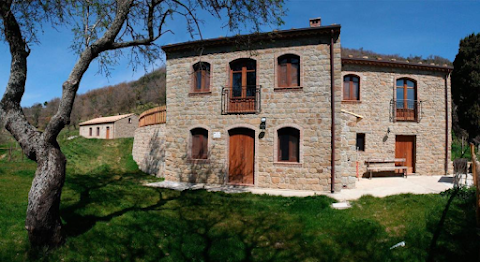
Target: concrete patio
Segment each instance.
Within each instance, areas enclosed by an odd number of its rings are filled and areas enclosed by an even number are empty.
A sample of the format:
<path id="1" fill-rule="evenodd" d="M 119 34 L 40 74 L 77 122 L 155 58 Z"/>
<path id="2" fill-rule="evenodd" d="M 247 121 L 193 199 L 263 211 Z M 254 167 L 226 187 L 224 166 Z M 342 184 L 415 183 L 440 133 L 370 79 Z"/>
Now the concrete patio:
<path id="1" fill-rule="evenodd" d="M 453 187 L 453 175 L 448 176 L 409 176 L 408 178 L 398 177 L 385 177 L 369 179 L 363 178 L 357 181 L 356 188 L 352 189 L 343 189 L 337 193 L 324 192 L 318 191 L 272 189 L 240 186 L 222 185 L 215 185 L 195 184 L 166 181 L 146 184 L 147 186 L 165 188 L 182 191 L 189 190 L 204 189 L 210 191 L 222 191 L 228 193 L 242 193 L 249 192 L 255 194 L 262 194 L 292 197 L 290 196 L 303 197 L 317 195 L 323 195 L 331 197 L 341 202 L 357 199 L 364 195 L 371 195 L 377 197 L 383 197 L 392 195 L 408 193 L 417 194 L 424 194 L 439 193 Z M 469 173 L 467 180 L 468 185 L 472 185 L 472 177 Z M 465 176 L 463 176 L 459 184 L 465 185 Z"/>

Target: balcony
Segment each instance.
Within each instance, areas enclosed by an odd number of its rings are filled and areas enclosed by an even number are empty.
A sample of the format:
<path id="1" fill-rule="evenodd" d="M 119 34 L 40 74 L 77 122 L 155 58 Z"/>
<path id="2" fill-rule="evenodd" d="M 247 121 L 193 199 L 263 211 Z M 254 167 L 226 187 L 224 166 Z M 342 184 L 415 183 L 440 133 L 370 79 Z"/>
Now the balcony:
<path id="1" fill-rule="evenodd" d="M 416 100 L 391 100 L 390 105 L 391 109 L 391 118 L 393 122 L 400 121 L 415 122 L 419 122 L 420 120 L 422 101 Z"/>
<path id="2" fill-rule="evenodd" d="M 261 86 L 259 85 L 251 85 L 253 86 L 224 87 L 222 90 L 222 114 L 256 114 L 260 113 L 261 109 L 261 105 L 260 101 L 261 93 L 260 94 Z"/>

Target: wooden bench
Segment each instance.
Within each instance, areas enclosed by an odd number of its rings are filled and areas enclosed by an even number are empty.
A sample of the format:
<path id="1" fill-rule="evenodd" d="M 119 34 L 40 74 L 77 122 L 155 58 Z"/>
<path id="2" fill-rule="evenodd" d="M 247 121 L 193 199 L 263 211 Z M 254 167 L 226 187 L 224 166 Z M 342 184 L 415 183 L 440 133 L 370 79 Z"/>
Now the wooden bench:
<path id="1" fill-rule="evenodd" d="M 405 165 L 406 159 L 404 158 L 396 158 L 392 159 L 370 159 L 365 161 L 366 167 L 367 165 L 367 170 L 370 174 L 369 180 L 370 179 L 372 178 L 372 173 L 374 172 L 391 171 L 402 170 L 402 172 L 405 178 L 407 178 L 407 171 L 408 167 L 406 166 Z M 401 165 L 396 167 L 395 163 L 401 163 Z"/>

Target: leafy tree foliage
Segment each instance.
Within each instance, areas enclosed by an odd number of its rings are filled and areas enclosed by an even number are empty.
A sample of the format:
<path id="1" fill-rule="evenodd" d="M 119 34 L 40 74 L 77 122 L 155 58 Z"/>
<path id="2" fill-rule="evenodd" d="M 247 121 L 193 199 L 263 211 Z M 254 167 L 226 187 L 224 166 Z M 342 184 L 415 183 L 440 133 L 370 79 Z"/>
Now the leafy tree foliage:
<path id="1" fill-rule="evenodd" d="M 479 142 L 477 138 L 480 136 L 480 34 L 471 34 L 460 41 L 459 51 L 454 61 L 454 69 L 452 73 L 452 97 L 457 109 L 456 112 L 460 127 L 464 129 L 468 132 L 470 139 Z"/>

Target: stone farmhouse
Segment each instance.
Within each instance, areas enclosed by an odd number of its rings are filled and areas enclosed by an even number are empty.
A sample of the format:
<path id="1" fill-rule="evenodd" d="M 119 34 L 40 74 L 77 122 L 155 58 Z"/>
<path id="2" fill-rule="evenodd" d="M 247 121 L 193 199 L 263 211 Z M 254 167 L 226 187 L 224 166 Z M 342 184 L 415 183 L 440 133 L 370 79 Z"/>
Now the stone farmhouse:
<path id="1" fill-rule="evenodd" d="M 87 138 L 108 139 L 120 138 L 129 137 L 133 137 L 136 129 L 138 125 L 138 116 L 132 113 L 133 114 L 128 114 L 97 118 L 86 121 L 79 124 L 80 127 L 79 132 L 80 135 Z"/>
<path id="2" fill-rule="evenodd" d="M 332 191 L 355 187 L 355 182 L 368 171 L 365 162 L 374 159 L 403 159 L 401 165 L 409 175 L 424 175 L 445 174 L 451 171 L 450 151 L 451 121 L 450 73 L 453 68 L 446 65 L 413 63 L 367 58 L 341 57 L 340 25 L 321 26 L 320 19 L 312 19 L 308 28 L 296 29 L 187 42 L 163 46 L 167 59 L 167 81 L 166 118 L 163 124 L 137 128 L 133 156 L 143 170 L 164 177 L 168 181 L 219 184 L 245 185 L 268 188 Z M 375 171 L 389 171 L 390 176 L 400 172 L 395 161 L 390 161 L 392 166 Z"/>

